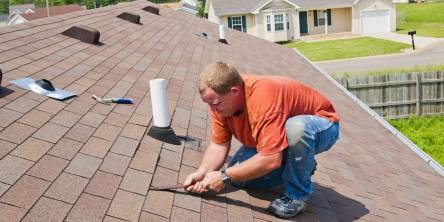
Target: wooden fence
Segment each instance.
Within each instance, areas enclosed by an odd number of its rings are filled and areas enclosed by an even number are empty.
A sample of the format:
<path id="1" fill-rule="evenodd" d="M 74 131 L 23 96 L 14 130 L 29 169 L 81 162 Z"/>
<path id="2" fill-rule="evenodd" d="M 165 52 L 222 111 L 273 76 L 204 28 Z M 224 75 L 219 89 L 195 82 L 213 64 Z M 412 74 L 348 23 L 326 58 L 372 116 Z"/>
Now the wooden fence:
<path id="1" fill-rule="evenodd" d="M 354 77 L 338 79 L 336 80 L 381 116 L 392 118 L 403 118 L 412 115 L 421 115 L 444 114 L 444 71 L 435 71 L 435 72 L 395 74 L 376 76 Z"/>

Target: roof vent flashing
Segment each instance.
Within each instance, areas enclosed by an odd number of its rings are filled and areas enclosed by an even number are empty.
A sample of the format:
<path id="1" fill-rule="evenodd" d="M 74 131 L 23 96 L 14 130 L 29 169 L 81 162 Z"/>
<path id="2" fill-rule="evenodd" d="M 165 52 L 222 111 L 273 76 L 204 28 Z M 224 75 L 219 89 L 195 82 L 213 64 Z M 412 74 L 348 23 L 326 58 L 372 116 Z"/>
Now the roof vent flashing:
<path id="1" fill-rule="evenodd" d="M 149 12 L 150 12 L 154 14 L 159 15 L 159 8 L 151 6 L 146 6 L 146 7 L 142 9 Z"/>
<path id="2" fill-rule="evenodd" d="M 123 12 L 123 13 L 117 16 L 117 18 L 122 18 L 120 19 L 126 20 L 132 23 L 138 24 L 142 24 L 140 22 L 140 16 L 136 14 L 125 12 Z"/>
<path id="3" fill-rule="evenodd" d="M 99 40 L 100 36 L 100 32 L 96 29 L 85 26 L 80 25 L 78 26 L 74 26 L 63 32 L 62 34 L 67 36 L 73 38 L 80 40 L 80 41 L 96 45 L 100 44 Z"/>

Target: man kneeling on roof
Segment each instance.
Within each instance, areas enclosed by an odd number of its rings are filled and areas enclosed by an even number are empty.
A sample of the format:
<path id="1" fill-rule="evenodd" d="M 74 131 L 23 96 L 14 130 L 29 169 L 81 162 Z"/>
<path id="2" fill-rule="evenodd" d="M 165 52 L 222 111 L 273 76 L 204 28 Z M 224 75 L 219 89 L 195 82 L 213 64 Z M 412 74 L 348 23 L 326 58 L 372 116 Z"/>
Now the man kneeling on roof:
<path id="1" fill-rule="evenodd" d="M 200 75 L 199 84 L 199 89 L 202 100 L 209 105 L 212 124 L 212 133 L 211 142 L 205 153 L 200 166 L 197 171 L 189 175 L 184 182 L 187 191 L 199 193 L 209 190 L 220 191 L 226 183 L 242 188 L 261 189 L 284 185 L 284 190 L 280 197 L 270 203 L 268 210 L 278 217 L 285 218 L 290 218 L 304 211 L 306 207 L 306 202 L 313 191 L 311 177 L 315 170 L 316 166 L 314 155 L 330 149 L 337 139 L 339 134 L 339 117 L 329 100 L 313 89 L 292 79 L 278 76 L 240 75 L 233 66 L 221 62 L 217 62 L 206 67 Z M 228 156 L 232 134 L 243 144 L 229 162 L 226 169 L 221 170 Z"/>

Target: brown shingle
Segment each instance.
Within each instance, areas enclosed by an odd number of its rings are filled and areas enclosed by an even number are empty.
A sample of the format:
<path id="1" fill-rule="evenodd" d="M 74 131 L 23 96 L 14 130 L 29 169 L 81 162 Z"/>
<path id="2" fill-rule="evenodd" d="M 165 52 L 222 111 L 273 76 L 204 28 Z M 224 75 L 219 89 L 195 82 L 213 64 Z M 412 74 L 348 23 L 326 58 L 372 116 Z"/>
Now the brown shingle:
<path id="1" fill-rule="evenodd" d="M 100 170 L 118 175 L 123 176 L 129 164 L 131 159 L 129 157 L 109 152 L 106 156 L 102 165 L 100 166 Z"/>
<path id="2" fill-rule="evenodd" d="M 35 127 L 40 127 L 44 125 L 50 118 L 51 120 L 51 114 L 39 110 L 33 109 L 35 110 L 32 110 L 19 119 L 18 122 L 22 123 Z"/>
<path id="3" fill-rule="evenodd" d="M 121 180 L 122 180 L 122 177 L 110 173 L 99 171 L 97 171 L 85 190 L 85 192 L 92 194 L 110 199 L 112 199 L 114 195 L 116 192 Z"/>
<path id="4" fill-rule="evenodd" d="M 152 174 L 128 168 L 119 187 L 121 189 L 139 194 L 146 196 L 152 178 Z"/>
<path id="5" fill-rule="evenodd" d="M 148 195 L 147 195 L 144 203 L 143 210 L 148 212 L 162 216 L 168 218 L 170 217 L 171 213 L 172 206 L 174 198 L 174 194 L 170 192 L 158 191 L 149 190 Z"/>
<path id="6" fill-rule="evenodd" d="M 33 134 L 33 137 L 43 140 L 53 143 L 55 143 L 61 138 L 62 138 L 69 129 L 69 128 L 55 124 L 51 123 L 46 123 L 45 125 L 41 127 L 38 131 Z"/>
<path id="7" fill-rule="evenodd" d="M 20 221 L 26 213 L 27 212 L 26 209 L 21 208 L 5 204 L 1 203 L 0 204 L 0 218 L 5 221 Z"/>
<path id="8" fill-rule="evenodd" d="M 43 222 L 48 221 L 62 221 L 68 213 L 72 206 L 70 204 L 64 203 L 60 201 L 55 200 L 44 197 L 42 197 L 33 207 L 23 220 L 24 221 L 28 222 L 29 221 L 39 221 Z"/>
<path id="9" fill-rule="evenodd" d="M 129 124 L 128 122 L 124 128 L 121 133 L 121 136 L 131 138 L 136 140 L 140 140 L 143 136 L 146 130 L 146 127 L 141 126 L 133 124 Z"/>
<path id="10" fill-rule="evenodd" d="M 111 147 L 112 143 L 108 141 L 98 138 L 94 137 L 91 137 L 88 141 L 83 147 L 80 152 L 93 156 L 101 158 L 104 158 L 105 156 L 108 152 Z"/>
<path id="11" fill-rule="evenodd" d="M 145 212 L 142 212 L 139 219 L 140 222 L 167 222 L 170 221 L 166 218 L 153 214 Z"/>
<path id="12" fill-rule="evenodd" d="M 81 120 L 79 121 L 80 123 L 94 127 L 98 127 L 105 118 L 106 116 L 99 114 L 91 112 L 88 112 L 87 114 L 83 116 Z"/>
<path id="13" fill-rule="evenodd" d="M 7 155 L 2 159 L 0 161 L 0 181 L 7 184 L 13 184 L 30 168 L 31 168 L 34 163 L 34 162 L 20 158 L 11 155 Z"/>
<path id="14" fill-rule="evenodd" d="M 128 156 L 132 157 L 134 154 L 139 144 L 139 141 L 133 139 L 122 137 L 118 137 L 111 149 L 112 152 Z"/>
<path id="15" fill-rule="evenodd" d="M 159 160 L 158 165 L 172 170 L 179 171 L 180 167 L 181 159 L 181 155 L 180 153 L 176 153 L 165 149 L 162 149 L 161 151 Z"/>
<path id="16" fill-rule="evenodd" d="M 53 123 L 67 127 L 72 127 L 81 117 L 81 115 L 72 112 L 66 111 L 60 111 L 55 117 L 51 119 L 52 124 Z"/>
<path id="17" fill-rule="evenodd" d="M 185 221 L 190 222 L 194 222 L 194 221 L 198 222 L 200 221 L 200 217 L 199 213 L 176 207 L 173 207 L 172 211 L 171 220 L 169 221 L 176 222 Z"/>
<path id="18" fill-rule="evenodd" d="M 14 144 L 10 142 L 6 141 L 0 140 L 0 159 L 4 159 L 2 158 L 7 155 L 10 151 L 14 149 L 17 145 Z"/>
<path id="19" fill-rule="evenodd" d="M 63 109 L 66 105 L 65 103 L 53 99 L 49 99 L 39 105 L 36 109 L 47 112 L 48 113 L 52 114 L 56 114 Z"/>
<path id="20" fill-rule="evenodd" d="M 212 222 L 222 222 L 227 221 L 226 210 L 227 209 L 217 206 L 206 203 L 202 203 L 201 217 L 201 221 Z"/>
<path id="21" fill-rule="evenodd" d="M 45 193 L 45 196 L 55 199 L 63 201 L 74 204 L 89 181 L 89 180 L 72 174 L 62 173 Z"/>
<path id="22" fill-rule="evenodd" d="M 56 157 L 49 155 L 44 155 L 26 174 L 46 180 L 50 181 L 54 181 L 56 178 L 63 170 L 68 164 L 69 162 L 66 160 Z"/>
<path id="23" fill-rule="evenodd" d="M 119 134 L 122 128 L 111 125 L 103 123 L 100 126 L 94 134 L 95 137 L 101 138 L 112 142 L 116 139 Z"/>
<path id="24" fill-rule="evenodd" d="M 152 152 L 147 152 L 137 151 L 132 160 L 130 164 L 131 168 L 143 171 L 150 173 L 154 173 L 154 170 L 156 166 L 159 154 Z"/>
<path id="25" fill-rule="evenodd" d="M 111 201 L 106 199 L 94 196 L 87 194 L 82 194 L 80 198 L 73 208 L 72 210 L 66 219 L 66 221 L 102 221 L 104 217 L 109 205 L 110 205 Z"/>
<path id="26" fill-rule="evenodd" d="M 122 190 L 118 190 L 115 196 L 107 213 L 108 215 L 127 220 L 133 221 L 137 221 L 143 205 L 144 197 L 140 195 L 128 192 Z"/>
<path id="27" fill-rule="evenodd" d="M 78 141 L 84 143 L 88 140 L 90 136 L 94 133 L 95 129 L 95 128 L 78 123 L 77 123 L 69 130 L 65 136 L 67 138 Z"/>
<path id="28" fill-rule="evenodd" d="M 10 124 L 17 120 L 18 119 L 22 116 L 22 114 L 16 111 L 10 110 L 11 109 L 0 108 L 0 126 L 2 127 L 6 127 Z"/>
<path id="29" fill-rule="evenodd" d="M 21 113 L 26 113 L 31 110 L 39 104 L 40 103 L 36 101 L 22 97 L 19 98 L 13 101 L 4 107 L 9 109 Z"/>
<path id="30" fill-rule="evenodd" d="M 25 142 L 18 146 L 15 150 L 11 152 L 12 155 L 24 158 L 32 161 L 36 161 L 40 159 L 53 145 L 54 144 L 41 140 L 37 139 L 30 137 L 32 138 L 27 139 Z"/>
<path id="31" fill-rule="evenodd" d="M 21 207 L 26 209 L 30 209 L 33 205 L 40 197 L 45 191 L 49 187 L 50 183 L 46 181 L 36 178 L 29 176 L 25 175 L 15 184 L 0 198 L 0 202 L 7 203 L 12 205 Z"/>
<path id="32" fill-rule="evenodd" d="M 22 124 L 18 123 L 13 123 L 6 128 L 2 131 L 0 133 L 0 139 L 6 140 L 14 143 L 19 144 L 21 143 L 37 130 L 36 128 Z"/>
<path id="33" fill-rule="evenodd" d="M 63 158 L 69 160 L 71 160 L 78 151 L 82 147 L 82 143 L 70 139 L 63 138 L 57 142 L 57 144 L 47 153 L 49 154 Z"/>
<path id="34" fill-rule="evenodd" d="M 65 170 L 66 172 L 70 173 L 84 177 L 91 178 L 101 163 L 102 159 L 78 153 L 73 159 Z"/>

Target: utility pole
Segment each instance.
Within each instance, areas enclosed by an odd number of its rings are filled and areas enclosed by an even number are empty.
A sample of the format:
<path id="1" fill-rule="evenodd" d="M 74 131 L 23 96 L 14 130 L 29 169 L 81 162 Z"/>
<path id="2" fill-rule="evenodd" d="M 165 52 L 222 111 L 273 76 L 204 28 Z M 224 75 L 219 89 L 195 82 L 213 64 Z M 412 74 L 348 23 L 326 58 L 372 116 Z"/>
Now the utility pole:
<path id="1" fill-rule="evenodd" d="M 47 16 L 48 17 L 50 17 L 50 13 L 48 0 L 46 0 Z"/>

